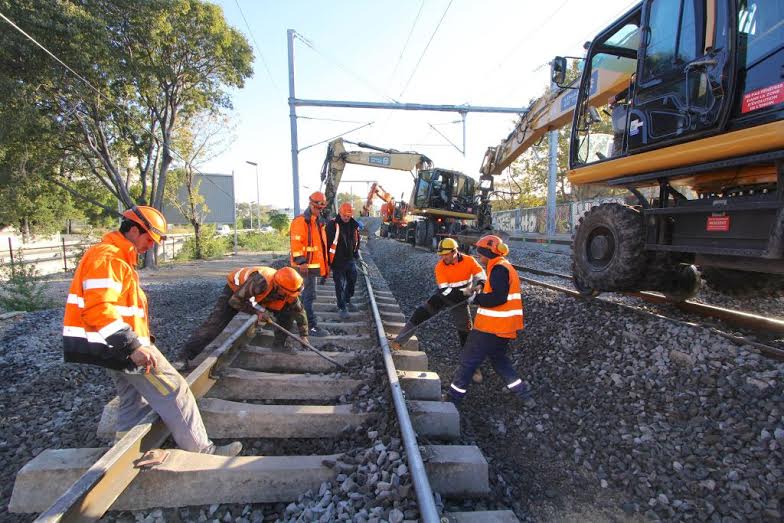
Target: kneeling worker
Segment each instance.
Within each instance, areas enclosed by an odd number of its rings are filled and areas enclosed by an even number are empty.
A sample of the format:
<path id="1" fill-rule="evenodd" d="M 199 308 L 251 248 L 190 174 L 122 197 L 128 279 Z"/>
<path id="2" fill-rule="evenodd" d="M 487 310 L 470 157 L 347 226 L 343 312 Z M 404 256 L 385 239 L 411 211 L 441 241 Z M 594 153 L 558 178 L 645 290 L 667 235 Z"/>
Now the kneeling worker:
<path id="1" fill-rule="evenodd" d="M 434 268 L 438 291 L 416 309 L 400 333 L 390 344 L 391 348 L 398 350 L 410 339 L 414 332 L 414 328 L 443 309 L 457 304 L 461 301 L 465 302 L 463 306 L 452 309 L 451 314 L 453 322 L 457 330 L 460 346 L 463 346 L 472 327 L 471 316 L 467 299 L 474 291 L 482 287 L 486 279 L 485 271 L 472 256 L 458 252 L 458 244 L 453 238 L 444 238 L 439 243 L 437 252 L 441 258 Z M 481 373 L 477 367 L 474 379 L 477 383 L 482 381 Z"/>
<path id="2" fill-rule="evenodd" d="M 303 277 L 291 267 L 285 267 L 277 270 L 269 267 L 260 266 L 237 269 L 227 276 L 227 284 L 209 316 L 187 341 L 183 349 L 189 359 L 195 358 L 228 324 L 239 311 L 249 314 L 256 314 L 260 323 L 265 323 L 271 319 L 289 331 L 293 322 L 297 323 L 300 336 L 304 341 L 308 342 L 308 324 L 306 314 L 299 298 L 303 288 Z M 274 348 L 284 348 L 286 334 L 275 328 Z"/>
<path id="3" fill-rule="evenodd" d="M 140 287 L 138 274 L 135 269 L 137 257 L 165 238 L 166 220 L 156 208 L 145 206 L 136 206 L 123 212 L 119 230 L 104 235 L 101 242 L 86 251 L 74 273 L 65 308 L 63 335 L 64 361 L 102 366 L 108 369 L 115 382 L 120 402 L 117 416 L 116 429 L 118 435 L 131 429 L 149 413 L 148 406 L 157 413 L 169 429 L 178 447 L 187 451 L 235 457 L 243 449 L 240 441 L 216 447 L 209 439 L 194 397 L 187 383 L 154 345 L 149 326 L 149 313 L 146 295 Z"/>
<path id="4" fill-rule="evenodd" d="M 534 403 L 528 388 L 513 367 L 507 353 L 510 340 L 516 339 L 517 332 L 524 329 L 523 307 L 520 282 L 517 272 L 504 257 L 510 250 L 498 236 L 488 235 L 481 238 L 476 244 L 481 263 L 486 265 L 489 278 L 484 284 L 482 292 L 473 296 L 469 299 L 478 305 L 474 328 L 469 334 L 462 351 L 460 365 L 453 379 L 448 393 L 449 399 L 456 404 L 460 403 L 465 395 L 473 373 L 481 364 L 485 358 L 489 359 L 494 369 L 507 383 L 507 388 L 518 396 L 528 407 Z"/>

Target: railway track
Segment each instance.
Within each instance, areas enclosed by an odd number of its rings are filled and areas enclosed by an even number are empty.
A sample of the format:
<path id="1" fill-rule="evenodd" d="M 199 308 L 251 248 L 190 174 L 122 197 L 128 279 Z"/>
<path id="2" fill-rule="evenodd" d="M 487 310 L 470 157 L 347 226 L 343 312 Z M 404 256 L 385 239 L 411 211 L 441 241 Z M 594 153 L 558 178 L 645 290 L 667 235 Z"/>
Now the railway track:
<path id="1" fill-rule="evenodd" d="M 639 298 L 647 303 L 672 306 L 684 313 L 712 319 L 717 319 L 750 332 L 761 332 L 777 335 L 784 335 L 784 321 L 750 313 L 687 300 L 681 302 L 673 301 L 660 294 L 642 291 L 625 293 L 626 295 Z M 710 328 L 716 333 L 740 345 L 749 345 L 760 351 L 765 356 L 784 361 L 784 348 L 774 346 L 756 341 L 747 337 L 733 335 L 718 329 Z M 586 298 L 574 289 L 520 275 L 521 280 L 533 285 L 540 286 L 564 293 L 576 298 Z M 512 264 L 517 271 L 572 281 L 572 276 L 564 274 Z M 625 304 L 612 300 L 600 298 L 593 298 L 641 313 L 658 315 L 671 321 L 682 323 L 686 321 L 655 313 L 646 309 Z"/>
<path id="2" fill-rule="evenodd" d="M 336 335 L 310 341 L 344 367 L 339 369 L 313 352 L 301 350 L 272 351 L 273 332 L 256 327 L 255 317 L 238 314 L 222 334 L 207 347 L 186 379 L 197 398 L 209 436 L 215 439 L 240 439 L 246 448 L 241 456 L 230 458 L 169 449 L 162 463 L 143 470 L 134 465 L 148 450 L 159 448 L 167 442 L 168 430 L 153 411 L 109 448 L 45 450 L 18 471 L 8 510 L 19 513 L 39 513 L 38 522 L 98 520 L 108 511 L 237 504 L 259 504 L 266 518 L 274 510 L 270 504 L 289 504 L 277 519 L 315 521 L 385 519 L 392 522 L 415 518 L 424 521 L 518 521 L 511 511 L 464 512 L 439 515 L 438 499 L 445 497 L 484 497 L 490 493 L 488 464 L 477 446 L 454 444 L 460 435 L 459 414 L 452 403 L 442 401 L 440 376 L 428 370 L 427 354 L 418 350 L 418 340 L 414 336 L 403 351 L 390 352 L 385 333 L 395 334 L 404 326 L 404 316 L 387 286 L 367 275 L 360 277 L 355 301 L 361 309 L 344 322 L 338 322 L 332 281 L 318 286 L 315 308 L 320 324 Z M 105 407 L 98 432 L 113 440 L 116 398 Z"/>

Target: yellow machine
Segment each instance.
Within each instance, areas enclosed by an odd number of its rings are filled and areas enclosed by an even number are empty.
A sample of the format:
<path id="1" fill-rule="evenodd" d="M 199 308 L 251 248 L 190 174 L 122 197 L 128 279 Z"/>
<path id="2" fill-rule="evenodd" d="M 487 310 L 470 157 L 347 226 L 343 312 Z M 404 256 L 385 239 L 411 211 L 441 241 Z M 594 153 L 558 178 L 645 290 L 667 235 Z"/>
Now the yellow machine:
<path id="1" fill-rule="evenodd" d="M 398 225 L 390 233 L 413 244 L 435 249 L 440 237 L 447 235 L 457 235 L 469 230 L 466 221 L 481 221 L 482 217 L 489 216 L 489 209 L 482 211 L 482 202 L 489 202 L 487 191 L 477 195 L 477 185 L 475 179 L 456 171 L 434 168 L 431 160 L 425 156 L 415 152 L 405 152 L 377 147 L 361 142 L 353 144 L 369 151 L 347 151 L 344 144 L 349 142 L 339 138 L 328 144 L 327 154 L 322 168 L 321 179 L 324 184 L 327 203 L 326 213 L 335 212 L 337 190 L 346 164 L 352 164 L 413 172 L 414 185 L 409 202 L 405 210 L 410 215 L 419 216 L 416 221 L 407 221 L 405 216 L 397 216 Z M 399 203 L 395 208 L 396 212 L 402 212 L 403 208 Z"/>
<path id="2" fill-rule="evenodd" d="M 589 210 L 576 229 L 573 246 L 573 272 L 577 287 L 588 296 L 604 291 L 651 289 L 684 299 L 698 290 L 700 278 L 696 264 L 712 285 L 723 289 L 780 287 L 784 270 L 784 82 L 784 4 L 779 0 L 644 0 L 595 37 L 588 48 L 579 84 L 564 86 L 565 58 L 554 59 L 553 80 L 566 89 L 558 95 L 559 104 L 548 104 L 549 111 L 528 112 L 529 125 L 523 122 L 502 145 L 488 152 L 484 163 L 489 174 L 510 163 L 532 139 L 568 120 L 568 114 L 557 114 L 562 104 L 572 116 L 568 177 L 572 184 L 599 184 L 628 189 L 638 199 L 638 205 L 605 204 Z M 639 188 L 657 187 L 658 197 L 645 199 Z"/>

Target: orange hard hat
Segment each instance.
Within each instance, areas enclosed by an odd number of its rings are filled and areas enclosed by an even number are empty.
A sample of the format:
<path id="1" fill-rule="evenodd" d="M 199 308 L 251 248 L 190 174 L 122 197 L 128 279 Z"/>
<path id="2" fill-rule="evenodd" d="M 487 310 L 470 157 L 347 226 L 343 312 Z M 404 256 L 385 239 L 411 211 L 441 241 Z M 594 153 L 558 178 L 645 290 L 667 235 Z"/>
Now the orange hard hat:
<path id="1" fill-rule="evenodd" d="M 130 208 L 122 213 L 123 217 L 137 224 L 148 233 L 157 244 L 166 239 L 167 222 L 162 213 L 158 210 L 149 206 L 138 205 Z"/>
<path id="2" fill-rule="evenodd" d="M 277 287 L 281 289 L 286 295 L 297 295 L 303 290 L 304 282 L 302 276 L 295 270 L 291 267 L 285 267 L 277 270 L 273 277 L 273 281 Z"/>
<path id="3" fill-rule="evenodd" d="M 316 204 L 320 209 L 326 207 L 326 198 L 323 192 L 317 191 L 311 194 L 309 198 L 310 203 Z"/>
<path id="4" fill-rule="evenodd" d="M 339 214 L 342 216 L 353 216 L 353 208 L 351 204 L 347 202 L 346 202 L 342 204 L 341 205 L 339 209 Z"/>
<path id="5" fill-rule="evenodd" d="M 509 247 L 505 244 L 503 242 L 501 238 L 495 235 L 487 235 L 480 238 L 475 245 L 480 253 L 482 255 L 481 249 L 484 249 L 495 255 L 504 256 L 509 253 Z"/>

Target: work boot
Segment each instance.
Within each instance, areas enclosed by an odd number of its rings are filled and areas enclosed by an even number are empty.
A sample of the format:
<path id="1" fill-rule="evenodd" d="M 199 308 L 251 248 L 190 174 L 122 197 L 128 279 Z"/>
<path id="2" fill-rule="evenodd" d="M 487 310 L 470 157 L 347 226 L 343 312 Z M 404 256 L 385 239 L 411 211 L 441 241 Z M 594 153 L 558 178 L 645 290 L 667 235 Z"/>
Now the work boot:
<path id="1" fill-rule="evenodd" d="M 350 317 L 349 313 L 347 310 L 343 309 L 341 309 L 339 313 L 339 318 L 342 320 L 348 320 Z"/>
<path id="2" fill-rule="evenodd" d="M 226 445 L 217 446 L 213 444 L 210 448 L 208 452 L 204 453 L 215 455 L 218 456 L 231 457 L 235 457 L 242 451 L 243 447 L 242 442 L 236 441 Z"/>
<path id="3" fill-rule="evenodd" d="M 359 310 L 357 306 L 351 303 L 348 303 L 347 306 L 347 310 L 350 312 L 358 312 L 358 310 Z"/>
<path id="4" fill-rule="evenodd" d="M 309 329 L 309 336 L 314 337 L 323 337 L 331 335 L 328 331 L 318 326 L 314 326 Z"/>
<path id="5" fill-rule="evenodd" d="M 483 376 L 481 371 L 478 367 L 474 372 L 472 377 L 472 381 L 477 384 L 481 384 L 483 381 Z"/>

